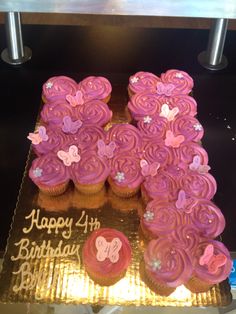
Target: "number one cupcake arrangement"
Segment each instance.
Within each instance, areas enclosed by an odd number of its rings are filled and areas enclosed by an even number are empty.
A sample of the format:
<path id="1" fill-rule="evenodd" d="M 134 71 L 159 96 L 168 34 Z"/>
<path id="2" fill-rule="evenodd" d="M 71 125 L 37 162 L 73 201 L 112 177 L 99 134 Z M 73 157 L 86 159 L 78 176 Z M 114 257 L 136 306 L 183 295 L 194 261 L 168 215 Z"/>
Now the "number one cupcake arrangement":
<path id="1" fill-rule="evenodd" d="M 174 291 L 176 287 L 183 284 L 193 292 L 207 291 L 211 286 L 226 279 L 231 271 L 232 263 L 229 252 L 223 244 L 215 239 L 221 234 L 225 226 L 225 221 L 220 209 L 211 201 L 216 192 L 216 182 L 213 176 L 209 173 L 208 156 L 200 142 L 204 133 L 203 127 L 196 118 L 197 110 L 196 101 L 190 96 L 193 86 L 193 79 L 184 71 L 170 70 L 158 77 L 149 72 L 138 72 L 129 79 L 128 91 L 130 98 L 126 110 L 130 124 L 111 124 L 112 113 L 107 104 L 111 95 L 111 85 L 108 80 L 102 77 L 88 77 L 78 84 L 70 78 L 64 76 L 52 77 L 43 86 L 42 96 L 44 103 L 40 118 L 40 125 L 34 133 L 30 133 L 28 137 L 32 142 L 32 146 L 37 158 L 33 160 L 29 173 L 31 179 L 43 193 L 54 196 L 64 193 L 69 183 L 73 182 L 76 189 L 85 194 L 93 194 L 99 192 L 107 181 L 115 194 L 121 197 L 128 198 L 140 191 L 147 207 L 140 215 L 141 230 L 147 242 L 142 262 L 143 278 L 150 288 L 159 294 L 168 295 Z M 104 278 L 107 285 L 113 283 L 103 276 L 109 264 L 109 277 L 113 279 L 124 273 L 130 261 L 130 249 L 124 250 L 122 246 L 129 247 L 126 238 L 109 228 L 109 238 L 91 235 L 94 248 L 90 243 L 89 247 L 91 252 L 83 251 L 84 263 L 90 260 L 88 272 L 95 278 Z M 94 254 L 93 259 L 88 259 L 88 254 Z"/>

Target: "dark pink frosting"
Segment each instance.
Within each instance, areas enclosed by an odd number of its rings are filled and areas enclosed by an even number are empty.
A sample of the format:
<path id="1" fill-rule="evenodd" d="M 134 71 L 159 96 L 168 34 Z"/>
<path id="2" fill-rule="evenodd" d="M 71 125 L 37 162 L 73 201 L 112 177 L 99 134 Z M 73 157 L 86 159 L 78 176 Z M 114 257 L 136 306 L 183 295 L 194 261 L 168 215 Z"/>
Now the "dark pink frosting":
<path id="1" fill-rule="evenodd" d="M 92 150 L 97 151 L 97 143 L 99 139 L 104 140 L 105 140 L 105 132 L 102 127 L 96 126 L 92 124 L 85 124 L 87 125 L 83 125 L 79 130 L 76 136 L 72 136 L 71 138 L 78 142 L 78 144 L 79 148 L 83 151 L 85 151 L 89 149 Z"/>
<path id="2" fill-rule="evenodd" d="M 163 118 L 157 115 L 154 115 L 151 120 L 150 123 L 145 122 L 145 120 L 139 120 L 137 125 L 139 130 L 140 130 L 141 135 L 147 138 L 152 139 L 157 142 L 163 142 L 165 138 L 168 122 L 166 118 Z"/>
<path id="3" fill-rule="evenodd" d="M 173 69 L 166 71 L 167 72 L 161 74 L 161 81 L 164 83 L 173 84 L 175 87 L 173 91 L 172 90 L 172 95 L 188 94 L 191 92 L 194 85 L 193 79 L 189 76 L 186 72 L 174 69 Z"/>
<path id="4" fill-rule="evenodd" d="M 85 101 L 88 101 L 96 99 L 98 100 L 102 100 L 109 96 L 111 94 L 112 88 L 110 83 L 106 78 L 98 76 L 99 77 L 93 76 L 89 76 L 83 80 L 78 84 L 78 88 L 83 94 Z"/>
<path id="5" fill-rule="evenodd" d="M 135 120 L 139 120 L 144 118 L 146 116 L 152 116 L 160 112 L 161 106 L 161 100 L 160 102 L 159 97 L 156 93 L 149 91 L 146 91 L 135 94 L 132 97 L 128 104 L 128 108 L 132 116 Z"/>
<path id="6" fill-rule="evenodd" d="M 193 161 L 194 156 L 199 156 L 201 165 L 207 165 L 208 163 L 208 155 L 206 151 L 200 144 L 192 142 L 184 142 L 186 143 L 182 143 L 178 149 L 176 150 L 178 162 L 182 167 L 189 168 L 189 163 L 190 165 Z"/>
<path id="7" fill-rule="evenodd" d="M 202 139 L 204 132 L 202 125 L 199 122 L 196 118 L 189 116 L 179 116 L 174 120 L 170 122 L 170 130 L 176 135 L 174 136 L 183 135 L 185 139 L 185 141 L 193 141 L 198 142 Z"/>
<path id="8" fill-rule="evenodd" d="M 101 229 L 94 231 L 89 237 L 86 241 L 83 247 L 82 254 L 83 263 L 88 270 L 105 278 L 112 278 L 118 276 L 124 272 L 128 267 L 130 263 L 131 259 L 131 247 L 127 238 L 124 234 L 117 230 L 109 228 L 101 228 Z M 107 242 L 111 242 L 114 238 L 118 238 L 122 244 L 121 248 L 118 253 L 119 257 L 118 262 L 112 263 L 108 257 L 103 261 L 98 261 L 96 256 L 98 251 L 96 247 L 96 241 L 97 237 L 104 237 Z"/>
<path id="9" fill-rule="evenodd" d="M 194 258 L 194 275 L 198 278 L 210 284 L 215 284 L 220 282 L 226 279 L 229 275 L 231 271 L 232 267 L 232 261 L 230 257 L 230 253 L 224 245 L 224 244 L 218 241 L 212 240 L 206 240 L 200 243 L 195 251 Z M 213 273 L 209 272 L 208 266 L 207 264 L 201 265 L 200 265 L 199 261 L 205 250 L 208 245 L 213 245 L 214 249 L 214 253 L 212 254 L 216 255 L 223 254 L 226 258 L 226 263 L 222 266 L 219 267 L 217 271 Z"/>
<path id="10" fill-rule="evenodd" d="M 100 183 L 106 180 L 109 175 L 110 171 L 110 170 L 106 162 L 101 158 L 97 155 L 97 153 L 92 150 L 88 150 L 82 153 L 81 154 L 81 158 L 79 162 L 77 163 L 73 163 L 70 170 L 72 179 L 76 185 L 76 183 L 85 184 L 95 184 Z"/>
<path id="11" fill-rule="evenodd" d="M 68 95 L 75 95 L 75 94 L 77 90 L 77 83 L 72 79 L 66 76 L 56 76 L 48 79 L 43 85 L 43 97 L 44 97 L 46 101 L 51 102 L 60 99 L 64 99 Z"/>
<path id="12" fill-rule="evenodd" d="M 192 222 L 199 231 L 202 237 L 215 238 L 222 233 L 225 227 L 225 220 L 223 215 L 221 211 L 215 204 L 208 200 L 204 199 L 196 199 L 196 201 L 193 207 L 192 206 L 192 211 L 190 215 L 191 219 Z"/>
<path id="13" fill-rule="evenodd" d="M 43 156 L 39 157 L 34 160 L 33 161 L 31 167 L 29 171 L 29 175 L 33 182 L 37 185 L 43 185 L 52 187 L 58 185 L 68 182 L 70 178 L 69 175 L 68 168 L 64 166 L 63 162 L 54 154 L 48 154 Z"/>
<path id="14" fill-rule="evenodd" d="M 136 93 L 144 91 L 155 91 L 156 84 L 160 81 L 160 78 L 153 74 L 149 72 L 146 72 L 140 71 L 129 77 L 129 89 L 134 93 Z"/>
<path id="15" fill-rule="evenodd" d="M 197 113 L 197 104 L 194 98 L 190 96 L 186 95 L 175 95 L 171 97 L 169 97 L 162 95 L 163 96 L 158 96 L 159 100 L 161 103 L 160 109 L 161 108 L 163 104 L 167 104 L 171 110 L 175 107 L 179 108 L 179 112 L 177 116 L 184 115 L 195 116 Z"/>
<path id="16" fill-rule="evenodd" d="M 148 245 L 144 254 L 145 267 L 147 272 L 154 282 L 156 281 L 161 283 L 170 287 L 176 287 L 188 281 L 193 271 L 192 262 L 187 252 L 182 248 L 176 245 L 167 239 L 162 238 L 155 240 L 151 240 Z"/>

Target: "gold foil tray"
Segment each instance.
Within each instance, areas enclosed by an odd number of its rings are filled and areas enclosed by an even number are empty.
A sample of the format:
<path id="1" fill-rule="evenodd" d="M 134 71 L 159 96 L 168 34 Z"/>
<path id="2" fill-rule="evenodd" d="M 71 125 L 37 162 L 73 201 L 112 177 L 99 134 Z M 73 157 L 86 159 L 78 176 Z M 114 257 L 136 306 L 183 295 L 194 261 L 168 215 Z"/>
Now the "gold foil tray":
<path id="1" fill-rule="evenodd" d="M 138 212 L 143 210 L 142 200 L 139 195 L 129 199 L 123 199 L 114 195 L 106 185 L 98 195 L 86 196 L 77 192 L 72 186 L 60 197 L 49 197 L 41 194 L 28 177 L 28 171 L 34 156 L 30 151 L 20 191 L 5 255 L 0 280 L 0 302 L 54 303 L 110 305 L 138 305 L 173 306 L 224 306 L 229 304 L 232 298 L 228 281 L 215 286 L 205 293 L 193 294 L 183 286 L 178 287 L 170 296 L 164 297 L 156 294 L 150 290 L 142 280 L 140 273 L 140 265 L 144 244 L 139 232 L 139 219 Z M 122 231 L 128 238 L 132 247 L 132 261 L 125 276 L 113 286 L 103 287 L 96 284 L 90 279 L 84 269 L 81 257 L 81 253 L 84 242 L 92 231 L 100 227 L 110 227 Z M 127 99 L 119 99 L 120 91 L 119 87 L 114 87 L 113 101 L 111 106 L 117 121 L 125 121 L 125 114 L 123 108 L 117 104 L 127 103 Z M 55 227 L 55 221 L 60 222 L 60 227 Z"/>

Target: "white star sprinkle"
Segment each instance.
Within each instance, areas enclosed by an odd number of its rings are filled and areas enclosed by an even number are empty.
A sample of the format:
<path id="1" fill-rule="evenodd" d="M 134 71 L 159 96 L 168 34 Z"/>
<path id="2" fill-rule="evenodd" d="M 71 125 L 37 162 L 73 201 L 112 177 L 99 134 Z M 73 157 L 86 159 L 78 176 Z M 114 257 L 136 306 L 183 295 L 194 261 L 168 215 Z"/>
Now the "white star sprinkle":
<path id="1" fill-rule="evenodd" d="M 49 81 L 49 82 L 46 83 L 46 89 L 51 89 L 53 85 L 53 83 Z"/>
<path id="2" fill-rule="evenodd" d="M 125 180 L 125 176 L 123 172 L 117 172 L 116 176 L 115 177 L 115 178 L 119 183 Z"/>
<path id="3" fill-rule="evenodd" d="M 152 259 L 151 266 L 151 267 L 153 271 L 160 270 L 161 268 L 161 261 L 157 259 L 153 260 Z"/>
<path id="4" fill-rule="evenodd" d="M 131 83 L 136 83 L 140 80 L 139 79 L 138 77 L 134 77 L 132 78 L 131 79 Z"/>
<path id="5" fill-rule="evenodd" d="M 144 123 L 150 124 L 152 120 L 153 119 L 149 116 L 145 116 L 143 119 Z"/>
<path id="6" fill-rule="evenodd" d="M 176 78 L 183 78 L 184 77 L 182 73 L 178 72 L 175 74 Z"/>
<path id="7" fill-rule="evenodd" d="M 197 131 L 201 131 L 202 129 L 202 125 L 200 124 L 197 124 L 193 125 L 193 126 L 196 132 Z"/>
<path id="8" fill-rule="evenodd" d="M 38 167 L 37 168 L 33 170 L 33 173 L 34 177 L 41 177 L 42 173 L 43 170 Z"/>
<path id="9" fill-rule="evenodd" d="M 145 211 L 147 212 L 143 215 L 145 220 L 148 221 L 149 221 L 153 220 L 154 216 L 154 213 L 150 211 Z"/>

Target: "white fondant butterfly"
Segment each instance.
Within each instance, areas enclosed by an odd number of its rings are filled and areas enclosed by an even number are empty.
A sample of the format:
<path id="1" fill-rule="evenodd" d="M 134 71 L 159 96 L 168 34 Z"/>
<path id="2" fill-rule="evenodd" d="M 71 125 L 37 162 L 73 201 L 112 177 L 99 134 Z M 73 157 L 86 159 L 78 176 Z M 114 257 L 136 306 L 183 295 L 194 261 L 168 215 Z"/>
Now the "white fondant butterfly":
<path id="1" fill-rule="evenodd" d="M 175 116 L 179 113 L 179 108 L 177 107 L 175 107 L 172 109 L 169 108 L 168 104 L 163 104 L 161 108 L 161 112 L 160 115 L 161 117 L 165 117 L 168 121 L 170 121 L 174 120 Z"/>
<path id="2" fill-rule="evenodd" d="M 199 172 L 201 174 L 206 173 L 211 169 L 210 166 L 206 165 L 201 165 L 201 161 L 200 156 L 196 155 L 193 157 L 193 161 L 189 166 L 189 168 L 190 170 Z"/>
<path id="3" fill-rule="evenodd" d="M 118 238 L 113 238 L 111 242 L 107 242 L 105 238 L 101 236 L 100 236 L 96 238 L 95 244 L 97 251 L 96 257 L 98 261 L 102 262 L 103 261 L 107 258 L 113 263 L 116 263 L 119 259 L 119 252 L 122 246 L 122 243 L 120 239 Z"/>
<path id="4" fill-rule="evenodd" d="M 73 145 L 69 147 L 69 151 L 68 152 L 61 150 L 57 152 L 57 156 L 62 160 L 65 166 L 69 166 L 74 162 L 79 162 L 81 158 L 79 154 L 78 153 L 78 148 L 74 145 Z"/>
<path id="5" fill-rule="evenodd" d="M 34 133 L 28 133 L 30 134 L 26 137 L 33 142 L 32 143 L 32 144 L 37 145 L 41 143 L 43 141 L 47 141 L 48 139 L 48 135 L 46 133 L 46 128 L 43 126 L 39 126 L 38 130 Z"/>
<path id="6" fill-rule="evenodd" d="M 154 177 L 157 173 L 158 168 L 159 170 L 160 164 L 161 163 L 155 162 L 154 162 L 150 164 L 148 164 L 148 162 L 144 159 L 143 158 L 140 162 L 141 171 L 142 175 L 146 177 L 146 176 L 150 176 Z"/>
<path id="7" fill-rule="evenodd" d="M 70 95 L 70 94 L 66 96 L 66 100 L 69 102 L 72 107 L 76 107 L 78 105 L 83 105 L 84 103 L 83 95 L 81 91 L 77 91 L 75 96 Z"/>
<path id="8" fill-rule="evenodd" d="M 99 140 L 97 141 L 98 153 L 99 157 L 103 157 L 105 156 L 110 159 L 111 158 L 113 157 L 115 148 L 116 148 L 116 145 L 114 141 L 111 141 L 107 146 L 103 140 Z"/>

